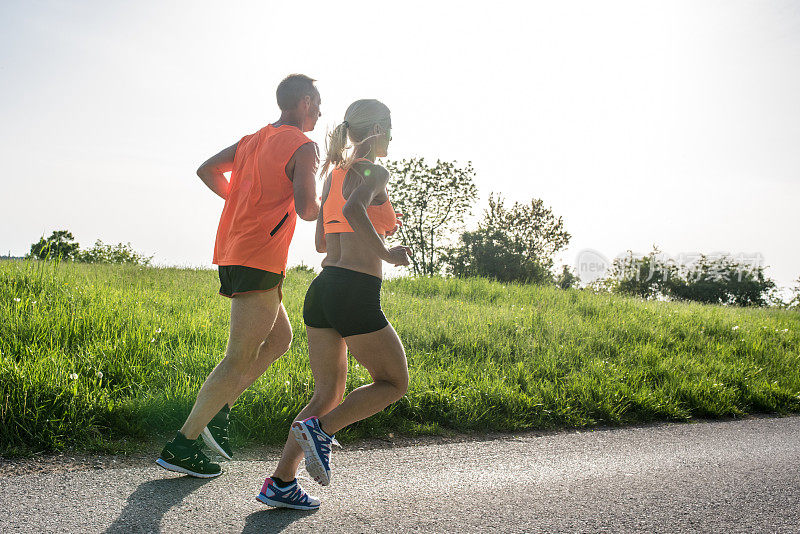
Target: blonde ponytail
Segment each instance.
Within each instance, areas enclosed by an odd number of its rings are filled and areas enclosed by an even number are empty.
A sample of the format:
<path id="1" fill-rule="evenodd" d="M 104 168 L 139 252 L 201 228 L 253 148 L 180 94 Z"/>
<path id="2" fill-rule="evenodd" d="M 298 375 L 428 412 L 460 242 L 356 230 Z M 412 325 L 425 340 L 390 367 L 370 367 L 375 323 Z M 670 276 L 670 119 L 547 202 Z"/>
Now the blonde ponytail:
<path id="1" fill-rule="evenodd" d="M 340 167 L 348 170 L 355 161 L 355 150 L 346 155 L 347 150 L 362 144 L 375 136 L 371 134 L 374 125 L 378 124 L 388 131 L 390 124 L 390 110 L 386 105 L 375 99 L 364 99 L 353 102 L 346 111 L 344 121 L 328 134 L 326 145 L 326 156 L 321 175 L 324 180 L 330 167 Z M 354 143 L 348 146 L 348 140 Z"/>
<path id="2" fill-rule="evenodd" d="M 350 148 L 347 144 L 348 140 L 348 129 L 349 123 L 345 121 L 336 127 L 333 131 L 328 134 L 326 142 L 326 158 L 323 166 L 321 175 L 324 180 L 330 167 L 336 167 L 341 166 L 345 161 L 345 151 Z"/>

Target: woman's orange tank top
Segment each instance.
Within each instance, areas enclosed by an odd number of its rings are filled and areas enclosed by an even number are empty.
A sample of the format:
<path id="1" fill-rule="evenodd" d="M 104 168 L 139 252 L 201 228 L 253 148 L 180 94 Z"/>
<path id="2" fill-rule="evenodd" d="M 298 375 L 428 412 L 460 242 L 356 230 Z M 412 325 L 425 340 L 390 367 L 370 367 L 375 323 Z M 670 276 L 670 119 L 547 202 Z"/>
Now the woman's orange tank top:
<path id="1" fill-rule="evenodd" d="M 323 206 L 323 224 L 325 233 L 346 233 L 354 231 L 343 215 L 342 211 L 346 201 L 343 195 L 343 187 L 345 178 L 347 174 L 347 169 L 337 168 L 332 173 L 330 190 Z M 396 227 L 397 222 L 396 213 L 389 199 L 380 205 L 371 205 L 367 207 L 367 214 L 376 232 L 380 235 L 385 235 Z M 370 161 L 368 160 L 356 160 L 360 161 Z"/>

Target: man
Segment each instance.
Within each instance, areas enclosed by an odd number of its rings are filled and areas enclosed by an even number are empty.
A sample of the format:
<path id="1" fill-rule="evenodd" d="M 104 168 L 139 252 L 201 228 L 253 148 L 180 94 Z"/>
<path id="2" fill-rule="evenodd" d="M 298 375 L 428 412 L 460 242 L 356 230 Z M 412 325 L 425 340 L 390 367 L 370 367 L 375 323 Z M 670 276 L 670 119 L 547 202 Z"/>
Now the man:
<path id="1" fill-rule="evenodd" d="M 232 299 L 229 339 L 224 357 L 207 378 L 185 423 L 174 439 L 167 443 L 156 462 L 166 469 L 203 478 L 217 477 L 222 471 L 219 465 L 211 462 L 201 449 L 199 435 L 213 449 L 227 459 L 232 458 L 228 437 L 229 406 L 276 360 L 288 350 L 292 339 L 291 327 L 282 302 L 281 284 L 285 273 L 289 245 L 293 236 L 297 215 L 307 221 L 315 221 L 319 211 L 315 182 L 319 159 L 317 146 L 303 133 L 313 130 L 320 115 L 320 96 L 312 78 L 294 73 L 278 85 L 277 99 L 281 112 L 280 119 L 213 156 L 199 167 L 197 174 L 210 189 L 225 200 L 217 234 L 213 262 L 219 266 L 220 294 Z M 231 170 L 230 183 L 223 175 Z"/>

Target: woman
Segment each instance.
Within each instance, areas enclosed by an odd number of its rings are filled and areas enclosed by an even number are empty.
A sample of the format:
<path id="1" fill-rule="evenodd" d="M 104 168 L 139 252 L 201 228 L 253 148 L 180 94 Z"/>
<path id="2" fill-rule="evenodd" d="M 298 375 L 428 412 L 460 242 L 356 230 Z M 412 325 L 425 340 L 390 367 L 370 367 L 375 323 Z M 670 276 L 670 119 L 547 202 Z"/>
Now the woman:
<path id="1" fill-rule="evenodd" d="M 318 251 L 326 253 L 321 274 L 314 279 L 306 294 L 303 313 L 308 335 L 310 363 L 316 388 L 311 401 L 299 414 L 273 475 L 267 478 L 257 499 L 268 505 L 300 509 L 317 509 L 320 501 L 305 492 L 294 478 L 303 453 L 307 471 L 321 485 L 330 483 L 330 452 L 335 433 L 346 426 L 375 414 L 402 397 L 408 388 L 408 369 L 402 342 L 379 308 L 383 261 L 396 265 L 408 265 L 408 248 L 401 246 L 386 248 L 384 237 L 395 232 L 399 224 L 386 190 L 390 175 L 386 169 L 374 163 L 375 158 L 387 156 L 391 124 L 389 109 L 378 100 L 357 100 L 347 110 L 344 121 L 329 135 L 328 151 L 322 174 L 334 167 L 324 184 L 315 240 Z M 373 383 L 357 388 L 342 401 L 346 383 L 348 350 L 371 375 Z M 355 150 L 349 157 L 345 155 L 349 138 Z"/>

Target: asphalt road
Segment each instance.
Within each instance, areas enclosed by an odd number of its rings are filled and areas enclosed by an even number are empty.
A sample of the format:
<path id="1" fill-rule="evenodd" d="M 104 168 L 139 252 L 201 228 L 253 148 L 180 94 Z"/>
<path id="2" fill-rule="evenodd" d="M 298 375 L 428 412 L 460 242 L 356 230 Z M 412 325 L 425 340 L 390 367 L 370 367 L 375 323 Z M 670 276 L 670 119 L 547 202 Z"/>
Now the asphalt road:
<path id="1" fill-rule="evenodd" d="M 595 430 L 509 435 L 484 439 L 427 440 L 415 445 L 335 449 L 332 486 L 322 488 L 306 478 L 301 484 L 324 501 L 317 512 L 303 512 L 268 508 L 254 500 L 266 473 L 276 462 L 274 450 L 264 459 L 226 462 L 226 474 L 214 480 L 200 480 L 170 474 L 148 461 L 139 466 L 0 476 L 0 532 L 248 532 L 484 532 L 488 530 L 508 532 L 800 532 L 800 416 Z"/>

